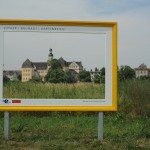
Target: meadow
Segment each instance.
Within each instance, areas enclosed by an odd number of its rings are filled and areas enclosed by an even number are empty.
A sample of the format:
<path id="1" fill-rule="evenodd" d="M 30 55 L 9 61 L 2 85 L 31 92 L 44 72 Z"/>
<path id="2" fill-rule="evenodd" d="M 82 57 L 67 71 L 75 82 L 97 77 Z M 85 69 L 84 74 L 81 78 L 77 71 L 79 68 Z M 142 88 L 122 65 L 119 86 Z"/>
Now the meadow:
<path id="1" fill-rule="evenodd" d="M 5 150 L 71 150 L 111 150 L 150 150 L 150 102 L 150 82 L 142 80 L 133 80 L 129 81 L 122 82 L 118 84 L 118 112 L 104 112 L 104 140 L 100 142 L 97 138 L 98 126 L 98 112 L 10 112 L 10 131 L 9 140 L 5 141 L 3 138 L 3 112 L 0 112 L 0 149 Z"/>
<path id="2" fill-rule="evenodd" d="M 48 98 L 52 98 L 57 99 L 55 98 L 64 99 L 101 99 L 105 97 L 105 88 L 104 84 L 83 83 L 67 84 L 61 83 L 57 84 L 51 83 L 40 83 L 28 82 L 24 83 L 20 82 L 11 82 L 4 84 L 3 97 L 6 98 Z"/>

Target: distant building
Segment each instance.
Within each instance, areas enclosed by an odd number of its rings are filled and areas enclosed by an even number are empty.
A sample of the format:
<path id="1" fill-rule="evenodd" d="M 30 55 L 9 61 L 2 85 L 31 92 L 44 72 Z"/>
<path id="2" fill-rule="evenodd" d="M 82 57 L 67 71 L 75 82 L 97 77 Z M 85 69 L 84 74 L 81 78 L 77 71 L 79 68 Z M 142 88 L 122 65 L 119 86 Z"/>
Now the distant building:
<path id="1" fill-rule="evenodd" d="M 147 67 L 144 63 L 142 64 L 137 68 L 135 68 L 135 74 L 136 78 L 140 78 L 142 76 L 150 76 L 150 68 L 147 68 Z"/>
<path id="2" fill-rule="evenodd" d="M 19 76 L 21 76 L 21 71 L 19 70 L 4 70 L 3 72 L 3 76 L 8 78 L 11 80 L 9 81 L 14 81 L 19 80 Z"/>
<path id="3" fill-rule="evenodd" d="M 50 67 L 48 63 L 50 61 L 54 58 L 54 55 L 52 53 L 52 49 L 49 49 L 50 53 L 49 53 L 47 62 L 33 62 L 28 59 L 24 62 L 23 61 L 22 68 L 22 82 L 24 82 L 28 81 L 34 77 L 37 77 L 42 79 L 43 82 L 45 79 L 45 77 L 48 72 L 48 70 Z M 78 62 L 72 61 L 74 62 L 68 62 L 61 57 L 60 59 L 59 57 L 59 60 L 64 71 L 70 71 L 71 73 L 74 77 L 74 78 L 78 78 L 78 73 L 82 70 L 83 70 L 82 62 Z"/>
<path id="4" fill-rule="evenodd" d="M 97 68 L 96 67 L 94 71 L 91 69 L 90 73 L 91 77 L 91 81 L 94 82 L 94 79 L 95 75 L 99 75 L 100 77 L 100 70 Z"/>

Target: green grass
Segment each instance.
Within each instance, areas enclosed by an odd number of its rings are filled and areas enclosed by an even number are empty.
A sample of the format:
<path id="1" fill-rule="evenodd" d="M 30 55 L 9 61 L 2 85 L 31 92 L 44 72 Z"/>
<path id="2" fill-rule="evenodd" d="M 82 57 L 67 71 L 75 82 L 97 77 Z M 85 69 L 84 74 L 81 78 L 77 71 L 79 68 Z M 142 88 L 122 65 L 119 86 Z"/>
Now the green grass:
<path id="1" fill-rule="evenodd" d="M 119 95 L 119 109 L 125 113 L 127 114 L 134 115 L 140 115 L 149 116 L 150 118 L 150 81 L 140 80 L 132 80 L 130 81 L 126 81 L 119 84 L 119 92 L 118 97 Z"/>
<path id="2" fill-rule="evenodd" d="M 9 140 L 6 142 L 3 138 L 3 112 L 0 112 L 0 150 L 66 150 L 130 150 L 150 150 L 150 102 L 150 91 L 149 93 L 150 86 L 150 82 L 146 81 L 136 80 L 131 81 L 127 81 L 119 83 L 118 98 L 118 112 L 104 112 L 104 140 L 100 142 L 97 138 L 98 126 L 98 113 L 94 112 L 28 112 L 10 112 L 10 131 Z M 64 86 L 69 86 L 73 88 L 71 85 L 63 85 Z M 89 83 L 89 87 L 94 85 L 90 84 Z M 47 86 L 51 86 L 48 83 Z M 73 86 L 81 85 L 77 84 Z M 84 87 L 88 89 L 88 86 Z"/>
<path id="3" fill-rule="evenodd" d="M 97 113 L 89 114 L 88 113 L 84 114 L 74 113 L 75 114 L 63 113 L 52 113 L 48 116 L 43 117 L 39 117 L 34 115 L 28 116 L 18 113 L 14 113 L 10 120 L 10 138 L 8 142 L 3 141 L 3 118 L 0 119 L 0 149 L 5 150 L 9 149 L 20 150 L 54 150 L 68 150 L 72 149 L 83 150 L 110 150 L 108 149 L 117 150 L 133 150 L 131 149 L 140 150 L 148 150 L 150 147 L 150 122 L 149 118 L 143 117 L 132 118 L 126 117 L 120 113 L 105 114 L 104 119 L 104 139 L 102 142 L 97 139 L 98 118 Z"/>
<path id="4" fill-rule="evenodd" d="M 4 98 L 47 98 L 72 99 L 101 99 L 105 97 L 104 90 L 105 90 L 105 86 L 102 84 L 85 83 L 67 84 L 63 84 L 39 83 L 35 83 L 29 82 L 25 83 L 17 82 L 9 82 L 11 83 L 4 84 L 4 88 L 3 95 Z"/>

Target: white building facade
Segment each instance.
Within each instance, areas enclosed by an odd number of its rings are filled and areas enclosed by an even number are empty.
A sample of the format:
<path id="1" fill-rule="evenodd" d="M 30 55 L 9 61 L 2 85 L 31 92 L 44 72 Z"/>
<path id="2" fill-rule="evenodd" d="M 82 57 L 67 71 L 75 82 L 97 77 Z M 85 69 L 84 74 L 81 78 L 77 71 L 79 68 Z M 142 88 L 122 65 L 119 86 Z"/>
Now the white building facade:
<path id="1" fill-rule="evenodd" d="M 142 64 L 137 68 L 135 68 L 135 74 L 136 78 L 139 78 L 143 76 L 150 76 L 150 68 L 147 68 L 147 67 L 144 63 Z"/>

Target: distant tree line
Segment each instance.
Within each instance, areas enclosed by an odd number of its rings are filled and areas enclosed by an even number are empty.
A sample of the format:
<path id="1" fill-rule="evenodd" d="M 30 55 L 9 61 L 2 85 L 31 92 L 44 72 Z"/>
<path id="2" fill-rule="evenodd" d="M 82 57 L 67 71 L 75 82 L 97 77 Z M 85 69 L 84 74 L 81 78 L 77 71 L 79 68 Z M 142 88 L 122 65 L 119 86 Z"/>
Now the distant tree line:
<path id="1" fill-rule="evenodd" d="M 48 73 L 45 78 L 46 83 L 47 82 L 54 83 L 73 83 L 77 82 L 77 81 L 72 74 L 68 71 L 63 71 L 63 69 L 59 60 L 55 59 L 54 59 L 49 62 L 51 67 L 49 68 Z M 123 81 L 128 80 L 135 79 L 135 70 L 130 67 L 131 66 L 126 65 L 118 67 L 118 72 L 117 70 L 118 77 L 118 81 Z M 78 81 L 80 82 L 92 82 L 91 80 L 91 76 L 90 71 L 86 71 L 85 69 L 81 71 L 80 71 L 78 75 Z M 95 83 L 105 83 L 105 67 L 104 67 L 100 69 L 100 73 L 99 74 L 95 74 L 93 81 Z M 139 78 L 145 80 L 150 80 L 150 77 L 148 76 L 143 76 Z M 35 80 L 35 79 L 31 79 L 34 80 Z M 38 79 L 36 79 L 37 80 L 38 82 Z"/>

